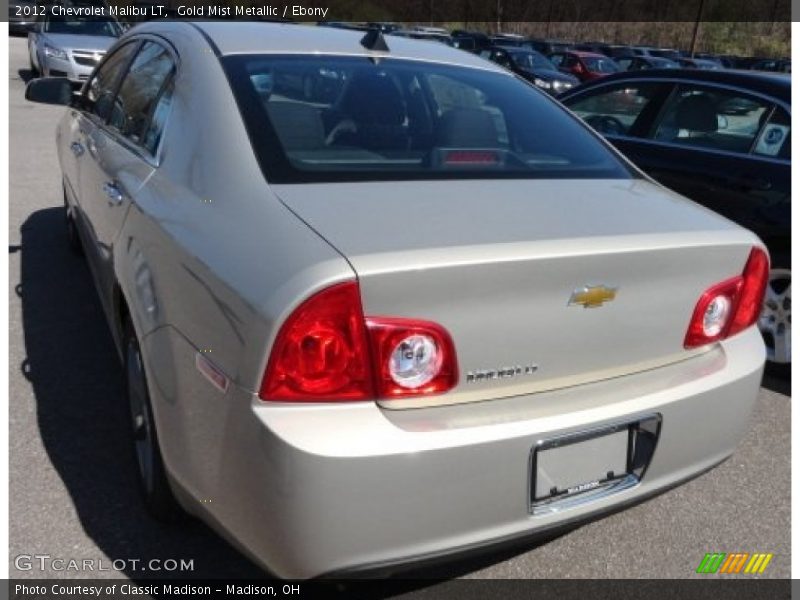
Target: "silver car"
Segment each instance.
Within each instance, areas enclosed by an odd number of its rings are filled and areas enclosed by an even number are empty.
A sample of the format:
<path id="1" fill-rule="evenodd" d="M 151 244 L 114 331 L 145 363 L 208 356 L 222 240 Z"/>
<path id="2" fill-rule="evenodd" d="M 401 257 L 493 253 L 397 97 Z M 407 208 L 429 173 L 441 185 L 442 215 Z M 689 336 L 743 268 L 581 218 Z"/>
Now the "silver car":
<path id="1" fill-rule="evenodd" d="M 183 510 L 200 517 L 273 574 L 293 578 L 387 568 L 535 535 L 635 502 L 699 474 L 729 457 L 745 431 L 759 386 L 766 351 L 755 322 L 770 265 L 763 244 L 752 233 L 654 183 L 553 99 L 490 62 L 441 44 L 334 29 L 245 22 L 159 23 L 138 25 L 122 37 L 78 95 L 59 79 L 33 80 L 26 91 L 28 99 L 71 105 L 56 130 L 69 239 L 88 259 L 126 374 L 132 436 L 145 503 L 156 516 L 170 520 Z"/>
<path id="2" fill-rule="evenodd" d="M 118 22 L 110 18 L 82 17 L 66 17 L 54 16 L 48 12 L 43 15 L 31 28 L 28 34 L 29 63 L 31 71 L 46 76 L 66 77 L 74 82 L 84 82 L 103 57 L 110 46 L 114 44 L 122 33 L 122 29 Z"/>

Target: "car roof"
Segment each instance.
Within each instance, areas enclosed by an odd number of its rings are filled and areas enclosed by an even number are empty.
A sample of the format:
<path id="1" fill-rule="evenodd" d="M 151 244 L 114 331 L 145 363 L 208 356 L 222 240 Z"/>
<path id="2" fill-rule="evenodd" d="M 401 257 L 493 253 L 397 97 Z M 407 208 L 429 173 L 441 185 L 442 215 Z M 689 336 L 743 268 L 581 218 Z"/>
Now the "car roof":
<path id="1" fill-rule="evenodd" d="M 584 90 L 599 85 L 605 85 L 618 81 L 630 81 L 640 79 L 659 80 L 677 80 L 703 82 L 735 86 L 750 90 L 776 98 L 786 103 L 790 103 L 791 85 L 791 78 L 789 74 L 738 70 L 700 70 L 652 69 L 644 71 L 623 72 L 609 75 L 599 80 L 585 84 L 575 90 Z M 573 95 L 571 91 L 564 94 L 565 97 Z"/>
<path id="2" fill-rule="evenodd" d="M 167 36 L 184 32 L 191 27 L 199 30 L 213 47 L 214 51 L 221 56 L 236 54 L 328 54 L 373 57 L 378 54 L 363 47 L 360 42 L 365 34 L 361 31 L 306 25 L 249 21 L 158 22 L 150 21 L 135 27 L 130 33 L 151 32 Z M 441 63 L 494 71 L 499 73 L 508 74 L 506 70 L 471 53 L 452 48 L 437 41 L 418 40 L 397 36 L 385 35 L 390 57 Z"/>

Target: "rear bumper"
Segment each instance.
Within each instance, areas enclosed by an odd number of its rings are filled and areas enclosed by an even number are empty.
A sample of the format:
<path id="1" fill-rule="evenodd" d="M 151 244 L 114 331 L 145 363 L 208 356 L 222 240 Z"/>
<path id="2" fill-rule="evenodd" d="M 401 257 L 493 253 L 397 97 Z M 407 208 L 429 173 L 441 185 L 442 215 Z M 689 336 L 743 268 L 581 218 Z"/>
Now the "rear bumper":
<path id="1" fill-rule="evenodd" d="M 214 503 L 191 506 L 240 548 L 279 577 L 300 578 L 418 560 L 541 533 L 633 503 L 709 469 L 730 455 L 745 431 L 760 383 L 764 357 L 763 342 L 754 327 L 700 356 L 670 366 L 612 380 L 529 396 L 483 403 L 480 412 L 468 405 L 389 412 L 369 402 L 338 406 L 284 406 L 267 404 L 238 391 L 238 409 L 227 425 Z M 609 423 L 636 419 L 655 414 L 662 418 L 659 442 L 642 480 L 633 487 L 563 511 L 533 516 L 529 501 L 531 448 L 540 440 Z"/>

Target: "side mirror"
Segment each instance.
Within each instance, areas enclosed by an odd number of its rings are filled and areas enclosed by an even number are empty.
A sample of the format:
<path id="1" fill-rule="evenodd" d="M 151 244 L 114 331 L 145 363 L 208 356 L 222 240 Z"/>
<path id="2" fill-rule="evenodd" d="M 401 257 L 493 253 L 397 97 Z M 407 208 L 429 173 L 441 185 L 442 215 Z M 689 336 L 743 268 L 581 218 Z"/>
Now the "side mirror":
<path id="1" fill-rule="evenodd" d="M 28 83 L 25 92 L 25 98 L 30 101 L 48 104 L 63 105 L 70 105 L 74 94 L 72 84 L 67 78 L 55 77 L 46 77 L 32 80 Z"/>

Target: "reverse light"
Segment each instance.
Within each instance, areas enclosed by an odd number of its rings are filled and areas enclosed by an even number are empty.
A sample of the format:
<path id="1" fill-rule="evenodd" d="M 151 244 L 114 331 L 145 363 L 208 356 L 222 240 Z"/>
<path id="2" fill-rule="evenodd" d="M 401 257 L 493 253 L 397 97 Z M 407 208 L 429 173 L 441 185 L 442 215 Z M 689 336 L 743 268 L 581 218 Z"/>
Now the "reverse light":
<path id="1" fill-rule="evenodd" d="M 723 293 L 714 297 L 707 306 L 703 318 L 703 333 L 710 338 L 721 333 L 728 322 L 730 317 L 732 302 L 731 298 Z"/>
<path id="2" fill-rule="evenodd" d="M 702 294 L 696 305 L 685 337 L 684 346 L 690 348 L 701 346 L 729 337 L 755 324 L 760 313 L 769 272 L 769 260 L 767 254 L 760 248 L 753 248 L 751 252 L 742 274 L 714 285 Z"/>
<path id="3" fill-rule="evenodd" d="M 457 381 L 457 371 L 454 347 L 449 334 L 438 324 L 414 319 L 382 317 L 364 318 L 358 283 L 346 282 L 322 290 L 301 304 L 286 320 L 276 337 L 259 393 L 262 400 L 294 402 L 349 401 L 414 396 L 442 393 L 454 387 Z"/>
<path id="4" fill-rule="evenodd" d="M 413 319 L 389 318 L 367 318 L 367 325 L 371 339 L 378 395 L 384 398 L 391 398 L 444 393 L 456 385 L 458 375 L 454 345 L 451 338 L 445 329 L 435 323 Z"/>

